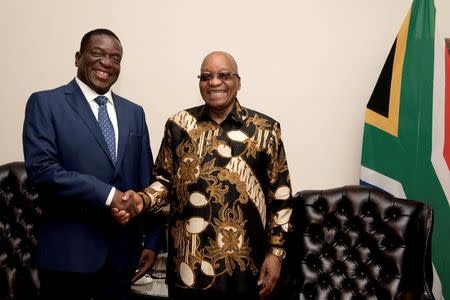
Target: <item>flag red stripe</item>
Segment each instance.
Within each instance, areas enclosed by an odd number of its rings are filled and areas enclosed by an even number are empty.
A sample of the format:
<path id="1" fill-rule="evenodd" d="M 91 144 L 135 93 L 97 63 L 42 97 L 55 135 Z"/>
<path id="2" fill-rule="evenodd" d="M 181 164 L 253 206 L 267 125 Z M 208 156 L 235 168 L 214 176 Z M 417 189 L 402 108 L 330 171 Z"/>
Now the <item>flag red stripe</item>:
<path id="1" fill-rule="evenodd" d="M 447 167 L 450 171 L 450 79 L 449 81 L 450 75 L 450 55 L 446 48 L 444 52 L 445 54 L 445 105 L 445 114 L 444 137 L 444 151 L 443 155 L 447 165 Z"/>

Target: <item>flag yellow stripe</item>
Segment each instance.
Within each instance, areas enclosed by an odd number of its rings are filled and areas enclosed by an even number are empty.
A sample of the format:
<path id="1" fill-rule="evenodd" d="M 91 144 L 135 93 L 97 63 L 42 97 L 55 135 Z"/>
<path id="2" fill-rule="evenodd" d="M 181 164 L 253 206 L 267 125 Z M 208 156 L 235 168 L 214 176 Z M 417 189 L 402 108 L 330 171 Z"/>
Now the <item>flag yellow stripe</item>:
<path id="1" fill-rule="evenodd" d="M 369 109 L 366 110 L 366 115 L 365 117 L 366 123 L 370 124 L 397 137 L 398 135 L 399 112 L 400 102 L 401 85 L 403 65 L 406 50 L 407 38 L 411 11 L 410 9 L 405 19 L 397 36 L 396 48 L 394 57 L 391 84 L 390 89 L 389 110 L 387 118 Z"/>

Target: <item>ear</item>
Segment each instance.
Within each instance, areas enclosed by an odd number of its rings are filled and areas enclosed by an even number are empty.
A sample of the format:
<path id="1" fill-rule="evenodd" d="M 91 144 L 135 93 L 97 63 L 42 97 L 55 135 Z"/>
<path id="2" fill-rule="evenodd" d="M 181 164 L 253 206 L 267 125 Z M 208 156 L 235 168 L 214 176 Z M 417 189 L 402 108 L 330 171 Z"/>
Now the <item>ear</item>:
<path id="1" fill-rule="evenodd" d="M 240 90 L 241 86 L 241 80 L 239 77 L 238 82 L 238 86 L 237 90 Z"/>
<path id="2" fill-rule="evenodd" d="M 76 52 L 75 57 L 75 66 L 77 67 L 79 66 L 79 62 L 81 54 L 78 52 Z"/>

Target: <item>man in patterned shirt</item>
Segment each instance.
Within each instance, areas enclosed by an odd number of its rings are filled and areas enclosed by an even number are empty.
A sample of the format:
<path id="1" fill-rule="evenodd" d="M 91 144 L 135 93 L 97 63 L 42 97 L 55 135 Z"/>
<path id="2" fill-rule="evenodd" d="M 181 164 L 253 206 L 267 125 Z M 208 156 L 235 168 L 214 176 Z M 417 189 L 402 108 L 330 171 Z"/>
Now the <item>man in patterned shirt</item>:
<path id="1" fill-rule="evenodd" d="M 281 262 L 285 255 L 285 238 L 290 228 L 291 202 L 291 190 L 289 173 L 279 123 L 266 115 L 241 106 L 236 97 L 241 81 L 235 59 L 226 52 L 212 52 L 206 56 L 202 64 L 199 85 L 205 104 L 182 111 L 171 117 L 165 125 L 164 137 L 154 167 L 155 182 L 139 193 L 127 192 L 136 202 L 144 203 L 144 209 L 156 212 L 170 202 L 168 280 L 171 299 L 257 299 L 271 293 L 280 275 Z"/>

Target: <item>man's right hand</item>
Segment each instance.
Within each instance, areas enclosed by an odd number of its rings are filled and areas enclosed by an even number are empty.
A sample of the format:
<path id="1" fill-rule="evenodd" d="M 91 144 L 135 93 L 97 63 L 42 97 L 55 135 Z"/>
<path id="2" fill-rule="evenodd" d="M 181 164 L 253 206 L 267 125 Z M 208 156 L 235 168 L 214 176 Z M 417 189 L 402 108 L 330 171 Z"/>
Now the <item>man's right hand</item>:
<path id="1" fill-rule="evenodd" d="M 138 214 L 143 210 L 143 199 L 134 191 L 130 190 L 125 193 L 119 192 L 121 191 L 116 190 L 113 199 L 111 203 L 111 212 L 113 217 L 117 222 L 121 224 L 125 224 L 129 222 L 131 218 L 135 217 Z"/>
<path id="2" fill-rule="evenodd" d="M 110 205 L 113 218 L 120 224 L 124 224 L 128 223 L 131 218 L 133 218 L 141 212 L 143 208 L 143 204 L 141 200 L 139 204 L 135 201 L 129 201 L 129 194 L 134 193 L 134 191 L 127 191 L 128 195 L 123 193 L 118 190 L 116 190 Z M 130 199 L 131 200 L 134 198 Z"/>

